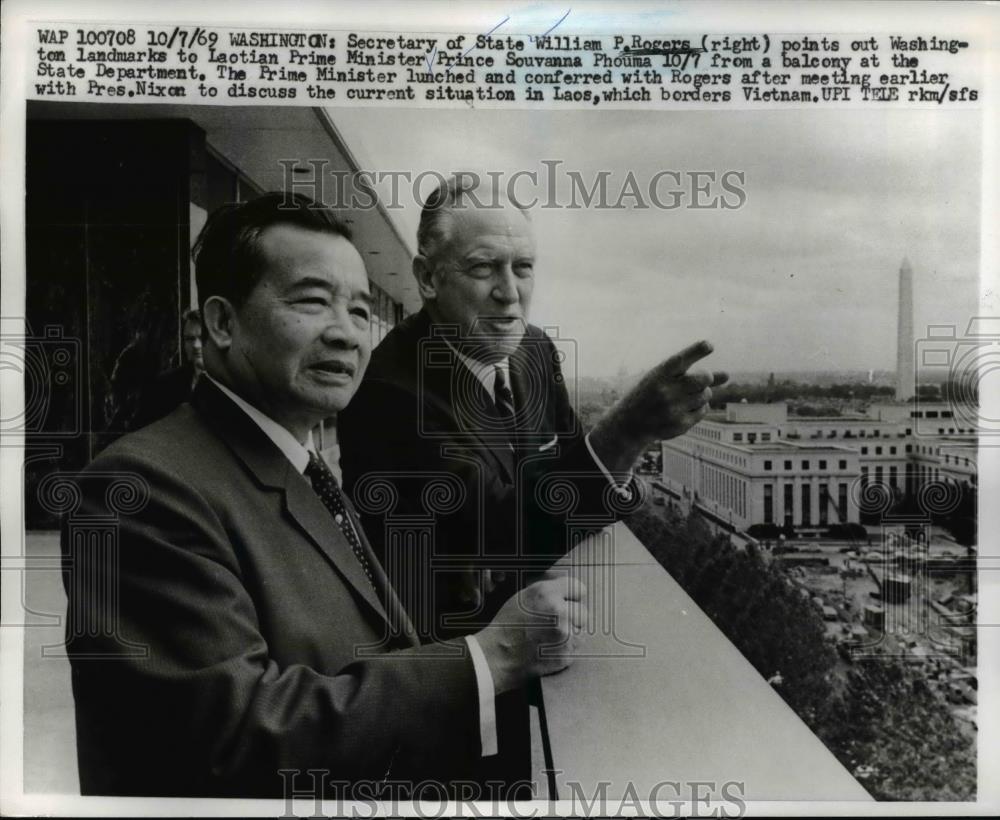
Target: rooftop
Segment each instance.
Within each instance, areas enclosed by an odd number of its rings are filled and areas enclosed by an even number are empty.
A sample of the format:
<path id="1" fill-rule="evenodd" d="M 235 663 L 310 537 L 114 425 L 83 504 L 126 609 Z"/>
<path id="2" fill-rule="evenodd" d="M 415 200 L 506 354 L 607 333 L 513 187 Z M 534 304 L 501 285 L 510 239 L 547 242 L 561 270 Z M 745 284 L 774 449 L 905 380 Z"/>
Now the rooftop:
<path id="1" fill-rule="evenodd" d="M 854 448 L 839 444 L 815 444 L 780 439 L 772 442 L 738 443 L 732 446 L 754 452 L 758 452 L 771 450 L 775 451 L 790 452 L 840 452 L 855 453 Z"/>

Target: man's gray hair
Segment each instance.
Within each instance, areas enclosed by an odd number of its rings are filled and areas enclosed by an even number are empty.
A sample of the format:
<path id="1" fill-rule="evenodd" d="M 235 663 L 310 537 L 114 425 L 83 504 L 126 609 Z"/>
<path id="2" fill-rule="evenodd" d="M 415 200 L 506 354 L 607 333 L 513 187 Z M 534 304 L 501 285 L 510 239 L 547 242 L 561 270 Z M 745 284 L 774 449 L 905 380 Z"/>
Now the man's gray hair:
<path id="1" fill-rule="evenodd" d="M 510 190 L 504 190 L 499 183 L 499 174 L 471 171 L 460 171 L 445 179 L 426 199 L 423 206 L 417 231 L 418 254 L 432 260 L 449 238 L 447 215 L 452 211 L 467 208 L 501 208 L 506 201 L 518 208 L 530 223 L 530 215 L 528 209 L 517 201 Z M 474 193 L 482 187 L 488 191 L 488 198 L 485 202 Z"/>

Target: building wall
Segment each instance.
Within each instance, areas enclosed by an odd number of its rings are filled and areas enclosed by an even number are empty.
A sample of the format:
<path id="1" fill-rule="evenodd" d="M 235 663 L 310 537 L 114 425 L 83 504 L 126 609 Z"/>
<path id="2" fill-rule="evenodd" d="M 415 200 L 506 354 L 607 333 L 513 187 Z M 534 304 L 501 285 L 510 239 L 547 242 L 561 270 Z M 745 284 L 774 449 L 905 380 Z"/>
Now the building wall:
<path id="1" fill-rule="evenodd" d="M 191 159 L 203 144 L 203 134 L 186 122 L 27 122 L 26 205 L 26 318 L 33 334 L 53 327 L 76 345 L 80 364 L 78 381 L 52 394 L 66 398 L 66 403 L 51 405 L 39 433 L 28 443 L 26 508 L 29 524 L 54 524 L 41 508 L 34 490 L 36 480 L 56 469 L 80 469 L 127 424 L 122 407 L 135 398 L 142 379 L 168 368 L 176 357 L 180 338 L 179 315 L 189 300 L 188 252 L 190 245 L 189 206 L 194 168 Z M 46 455 L 33 456 L 31 448 L 43 449 L 49 435 L 53 444 Z"/>
<path id="2" fill-rule="evenodd" d="M 834 523 L 856 523 L 862 518 L 857 499 L 866 484 L 878 483 L 898 495 L 915 492 L 922 484 L 938 481 L 976 485 L 975 437 L 959 435 L 958 422 L 949 404 L 871 407 L 867 415 L 822 418 L 788 416 L 784 405 L 727 405 L 726 412 L 705 419 L 684 435 L 661 443 L 663 458 L 662 482 L 673 495 L 740 529 L 761 523 L 790 524 L 797 528 L 824 528 Z M 935 425 L 934 435 L 920 435 L 916 425 L 924 421 Z M 936 434 L 939 425 L 946 432 Z"/>
<path id="3" fill-rule="evenodd" d="M 763 425 L 752 426 L 705 420 L 683 436 L 662 442 L 663 464 L 662 480 L 675 496 L 689 503 L 696 503 L 703 509 L 741 530 L 757 523 L 784 524 L 787 519 L 796 527 L 820 527 L 840 521 L 857 522 L 858 509 L 849 488 L 859 475 L 858 456 L 848 448 L 836 446 L 797 446 L 780 440 L 777 429 Z M 756 443 L 746 442 L 751 432 L 756 436 Z M 762 440 L 766 433 L 772 440 L 766 443 Z M 736 435 L 745 443 L 734 443 Z"/>

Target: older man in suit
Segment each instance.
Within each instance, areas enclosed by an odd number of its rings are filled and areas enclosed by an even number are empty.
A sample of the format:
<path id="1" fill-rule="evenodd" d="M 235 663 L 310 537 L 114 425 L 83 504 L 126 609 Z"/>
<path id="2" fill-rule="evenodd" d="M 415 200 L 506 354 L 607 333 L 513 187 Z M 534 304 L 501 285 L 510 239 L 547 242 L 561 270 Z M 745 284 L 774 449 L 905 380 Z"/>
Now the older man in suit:
<path id="1" fill-rule="evenodd" d="M 343 474 L 380 556 L 423 640 L 432 641 L 473 632 L 487 623 L 507 596 L 533 579 L 585 534 L 613 522 L 636 505 L 639 493 L 631 476 L 632 465 L 651 442 L 684 433 L 706 413 L 712 386 L 724 382 L 725 374 L 688 370 L 712 349 L 706 342 L 698 342 L 650 371 L 606 416 L 589 435 L 585 435 L 571 405 L 555 344 L 528 320 L 537 267 L 535 237 L 528 212 L 495 186 L 495 177 L 469 173 L 452 176 L 424 203 L 413 267 L 424 308 L 395 327 L 379 345 L 356 399 L 338 418 Z M 498 701 L 498 719 L 507 731 L 509 753 L 496 760 L 498 777 L 524 777 L 528 763 L 526 691 L 511 691 Z M 433 487 L 457 484 L 457 491 L 434 493 Z M 434 536 L 421 544 L 422 527 Z"/>
<path id="2" fill-rule="evenodd" d="M 571 405 L 556 347 L 545 333 L 528 323 L 537 267 L 535 236 L 528 211 L 497 187 L 495 177 L 466 173 L 450 177 L 428 199 L 421 214 L 413 269 L 424 308 L 395 327 L 373 353 L 372 362 L 355 400 L 338 418 L 345 485 L 359 503 L 369 532 L 407 607 L 429 640 L 479 628 L 503 598 L 487 595 L 500 576 L 517 586 L 563 553 L 587 531 L 614 522 L 638 500 L 630 468 L 653 441 L 681 434 L 699 420 L 707 409 L 712 385 L 725 381 L 725 374 L 691 371 L 689 367 L 712 350 L 701 341 L 656 367 L 586 436 Z M 394 548 L 394 521 L 434 518 L 434 546 L 431 556 Z M 443 476 L 458 478 L 463 503 L 435 505 L 426 488 Z M 392 504 L 373 503 L 391 494 L 375 491 L 393 483 Z"/>
<path id="3" fill-rule="evenodd" d="M 314 446 L 312 429 L 349 404 L 369 360 L 370 295 L 364 264 L 342 222 L 303 197 L 275 194 L 215 213 L 197 246 L 197 279 L 205 330 L 205 373 L 191 399 L 166 418 L 113 444 L 79 477 L 80 503 L 63 528 L 68 604 L 67 644 L 72 664 L 81 784 L 87 794 L 281 796 L 310 783 L 329 797 L 346 784 L 435 780 L 448 784 L 474 775 L 482 757 L 496 753 L 493 694 L 517 688 L 529 678 L 565 667 L 567 656 L 537 651 L 548 643 L 571 649 L 586 614 L 570 604 L 585 594 L 580 585 L 550 577 L 511 598 L 494 623 L 467 639 L 420 646 L 352 508 Z M 102 566 L 94 528 L 107 522 L 114 484 L 124 481 L 136 489 L 130 503 L 118 506 L 114 563 Z"/>

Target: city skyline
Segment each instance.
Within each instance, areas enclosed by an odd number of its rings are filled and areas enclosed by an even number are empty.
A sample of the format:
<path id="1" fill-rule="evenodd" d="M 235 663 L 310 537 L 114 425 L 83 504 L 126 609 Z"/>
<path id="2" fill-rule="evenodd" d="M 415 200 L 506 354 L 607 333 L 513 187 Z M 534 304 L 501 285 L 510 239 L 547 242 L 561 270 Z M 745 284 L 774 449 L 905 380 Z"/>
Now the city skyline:
<path id="1" fill-rule="evenodd" d="M 601 171 L 611 172 L 609 188 L 616 196 L 628 172 L 643 184 L 661 170 L 745 173 L 746 205 L 734 210 L 656 209 L 532 209 L 540 253 L 531 320 L 569 340 L 569 362 L 582 375 L 611 377 L 625 364 L 630 371 L 645 369 L 698 337 L 712 341 L 717 351 L 705 364 L 736 372 L 843 371 L 894 370 L 897 356 L 897 291 L 900 262 L 906 256 L 912 264 L 915 338 L 929 325 L 955 324 L 959 336 L 978 309 L 980 206 L 980 121 L 978 112 L 956 112 L 944 119 L 929 111 L 760 112 L 528 112 L 335 109 L 329 112 L 365 168 L 412 173 L 483 170 L 511 175 L 522 169 L 545 175 L 544 161 L 557 161 L 591 183 Z M 420 208 L 404 196 L 391 214 L 409 242 L 414 237 Z M 569 183 L 556 190 L 561 202 L 570 199 Z"/>

